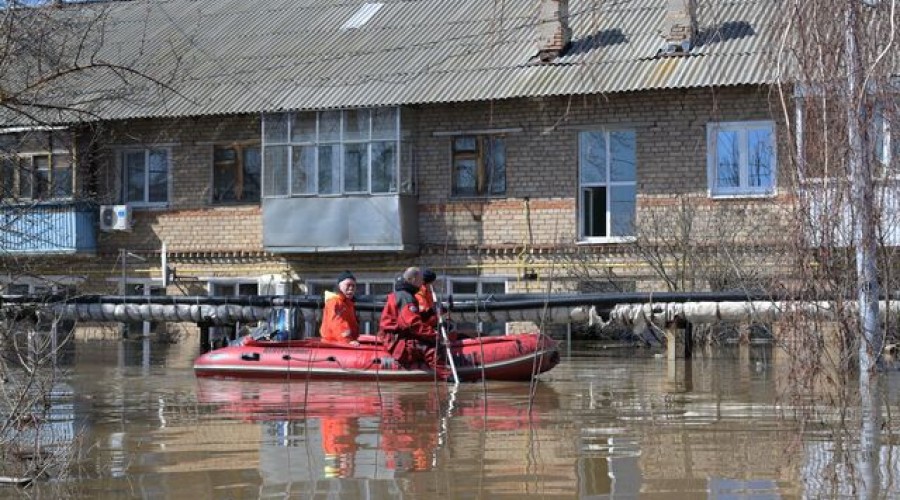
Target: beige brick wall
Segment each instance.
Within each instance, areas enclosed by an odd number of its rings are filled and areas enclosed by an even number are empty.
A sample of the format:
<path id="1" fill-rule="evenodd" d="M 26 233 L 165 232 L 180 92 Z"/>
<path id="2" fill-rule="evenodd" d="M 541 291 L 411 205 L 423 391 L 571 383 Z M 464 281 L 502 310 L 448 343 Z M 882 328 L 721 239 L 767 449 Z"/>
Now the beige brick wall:
<path id="1" fill-rule="evenodd" d="M 99 257 L 47 261 L 47 269 L 65 268 L 88 277 L 86 292 L 115 293 L 116 257 L 122 248 L 144 256 L 148 261 L 129 270 L 130 276 L 148 278 L 159 277 L 159 249 L 165 241 L 180 275 L 199 277 L 249 277 L 264 274 L 288 273 L 300 278 L 329 279 L 345 268 L 367 278 L 388 278 L 410 264 L 426 265 L 452 275 L 508 278 L 510 291 L 543 293 L 551 281 L 553 290 L 574 290 L 580 281 L 613 279 L 641 289 L 656 289 L 659 282 L 633 251 L 623 244 L 577 245 L 578 132 L 603 127 L 623 127 L 637 131 L 638 221 L 658 220 L 657 238 L 667 239 L 677 228 L 669 221 L 684 199 L 696 212 L 695 238 L 716 242 L 722 229 L 734 228 L 744 245 L 757 246 L 778 243 L 785 235 L 787 196 L 757 200 L 712 200 L 707 196 L 706 161 L 706 125 L 711 121 L 767 120 L 771 117 L 766 92 L 748 88 L 668 91 L 411 107 L 403 110 L 405 138 L 411 141 L 419 195 L 420 254 L 358 254 L 270 255 L 262 247 L 261 211 L 259 205 L 210 206 L 210 192 L 213 145 L 260 139 L 259 115 L 175 119 L 170 121 L 140 120 L 109 124 L 103 133 L 105 148 L 99 183 L 102 203 L 114 203 L 118 177 L 114 153 L 118 147 L 162 145 L 171 148 L 173 182 L 169 209 L 136 209 L 132 232 L 99 233 Z M 507 129 L 507 191 L 505 197 L 481 200 L 451 198 L 450 134 L 483 129 Z M 205 283 L 189 282 L 169 292 L 204 293 Z M 783 147 L 779 152 L 780 172 L 786 172 Z M 775 127 L 780 134 L 786 130 L 780 121 Z M 524 279 L 532 272 L 538 279 Z"/>

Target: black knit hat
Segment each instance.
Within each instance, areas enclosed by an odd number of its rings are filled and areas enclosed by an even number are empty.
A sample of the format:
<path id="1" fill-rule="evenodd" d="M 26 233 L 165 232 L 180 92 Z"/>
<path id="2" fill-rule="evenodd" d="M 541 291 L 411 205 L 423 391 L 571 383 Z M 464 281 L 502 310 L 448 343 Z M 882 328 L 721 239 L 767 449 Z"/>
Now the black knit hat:
<path id="1" fill-rule="evenodd" d="M 339 284 L 343 281 L 347 279 L 351 279 L 355 281 L 357 281 L 356 280 L 355 276 L 348 270 L 344 271 L 338 275 L 336 283 Z"/>
<path id="2" fill-rule="evenodd" d="M 433 270 L 427 269 L 425 269 L 422 275 L 424 284 L 428 284 L 433 283 L 436 279 L 437 277 Z"/>

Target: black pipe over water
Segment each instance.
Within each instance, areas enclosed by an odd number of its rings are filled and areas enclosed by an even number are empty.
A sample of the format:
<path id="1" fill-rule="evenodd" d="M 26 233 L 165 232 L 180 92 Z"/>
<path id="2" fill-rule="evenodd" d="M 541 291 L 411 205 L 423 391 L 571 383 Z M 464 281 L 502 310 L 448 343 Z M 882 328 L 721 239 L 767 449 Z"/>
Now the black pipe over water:
<path id="1" fill-rule="evenodd" d="M 595 306 L 601 313 L 610 311 L 618 304 L 640 303 L 730 302 L 753 301 L 801 300 L 801 297 L 787 297 L 758 292 L 732 292 L 641 292 L 621 293 L 531 294 L 499 294 L 485 295 L 459 294 L 446 297 L 449 309 L 462 312 L 526 310 L 547 307 L 564 307 Z M 68 304 L 113 304 L 198 305 L 231 305 L 265 307 L 287 307 L 320 308 L 323 304 L 323 297 L 318 295 L 258 296 L 155 296 L 81 295 L 69 297 L 57 295 L 0 295 L 0 306 L 8 304 L 27 305 Z M 384 296 L 369 296 L 363 295 L 356 298 L 356 309 L 360 312 L 380 312 L 384 306 Z"/>

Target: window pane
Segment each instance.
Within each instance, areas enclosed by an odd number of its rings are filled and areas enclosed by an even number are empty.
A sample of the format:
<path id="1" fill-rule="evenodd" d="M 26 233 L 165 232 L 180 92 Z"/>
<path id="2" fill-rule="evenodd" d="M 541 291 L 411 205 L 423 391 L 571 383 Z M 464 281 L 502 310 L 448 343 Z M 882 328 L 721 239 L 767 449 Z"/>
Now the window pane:
<path id="1" fill-rule="evenodd" d="M 485 142 L 488 150 L 484 154 L 486 165 L 487 185 L 480 194 L 505 194 L 506 189 L 505 168 L 505 144 L 503 138 L 489 138 Z"/>
<path id="2" fill-rule="evenodd" d="M 292 173 L 291 177 L 292 187 L 291 193 L 295 195 L 312 194 L 316 193 L 315 164 L 315 146 L 293 146 L 292 169 Z"/>
<path id="3" fill-rule="evenodd" d="M 264 138 L 267 143 L 286 143 L 288 140 L 288 119 L 289 115 L 285 113 L 281 113 L 277 114 L 264 115 Z"/>
<path id="4" fill-rule="evenodd" d="M 249 296 L 258 295 L 258 283 L 242 283 L 238 285 L 238 295 L 242 295 Z"/>
<path id="5" fill-rule="evenodd" d="M 27 158 L 23 158 L 19 160 L 17 168 L 18 182 L 18 198 L 32 198 L 32 191 L 33 177 L 30 159 Z"/>
<path id="6" fill-rule="evenodd" d="M 630 186 L 615 186 L 610 188 L 610 236 L 632 236 L 634 232 L 635 206 L 636 191 L 634 185 Z"/>
<path id="7" fill-rule="evenodd" d="M 148 202 L 166 202 L 168 199 L 168 155 L 166 151 L 160 150 L 151 150 L 149 153 L 149 185 Z"/>
<path id="8" fill-rule="evenodd" d="M 606 187 L 596 187 L 582 189 L 582 229 L 584 237 L 603 237 L 607 236 L 606 225 Z"/>
<path id="9" fill-rule="evenodd" d="M 2 198 L 11 198 L 15 196 L 15 182 L 18 160 L 16 157 L 8 156 L 3 156 L 0 160 L 0 169 L 3 169 L 0 173 L 0 182 L 2 182 Z"/>
<path id="10" fill-rule="evenodd" d="M 365 140 L 369 140 L 369 128 L 370 112 L 366 109 L 360 109 L 358 110 L 350 110 L 344 111 L 344 131 L 343 140 L 348 141 Z"/>
<path id="11" fill-rule="evenodd" d="M 610 177 L 611 181 L 636 181 L 636 134 L 632 131 L 615 131 L 610 133 Z"/>
<path id="12" fill-rule="evenodd" d="M 452 194 L 462 196 L 472 196 L 476 194 L 476 173 L 477 171 L 475 159 L 464 159 L 455 161 L 454 167 L 453 186 Z"/>
<path id="13" fill-rule="evenodd" d="M 580 133 L 579 144 L 579 157 L 580 177 L 582 185 L 604 183 L 607 181 L 606 168 L 606 140 L 604 132 L 596 131 L 592 132 L 584 132 Z"/>
<path id="14" fill-rule="evenodd" d="M 483 295 L 498 294 L 505 294 L 505 283 L 501 282 L 481 282 L 481 292 Z"/>
<path id="15" fill-rule="evenodd" d="M 372 193 L 392 193 L 397 191 L 396 174 L 397 170 L 396 163 L 396 143 L 392 141 L 390 142 L 376 142 L 372 143 Z"/>
<path id="16" fill-rule="evenodd" d="M 316 139 L 316 113 L 312 112 L 305 113 L 294 113 L 291 132 L 291 138 L 292 142 L 314 142 Z"/>
<path id="17" fill-rule="evenodd" d="M 375 283 L 370 283 L 368 294 L 376 296 L 385 296 L 393 291 L 393 283 Z"/>
<path id="18" fill-rule="evenodd" d="M 213 202 L 235 201 L 237 198 L 236 192 L 238 179 L 236 152 L 235 148 L 227 147 L 218 147 L 214 149 L 213 182 Z"/>
<path id="19" fill-rule="evenodd" d="M 341 111 L 327 111 L 319 113 L 319 134 L 318 138 L 319 142 L 336 141 L 340 140 L 340 133 Z"/>
<path id="20" fill-rule="evenodd" d="M 716 186 L 724 188 L 733 187 L 738 187 L 740 184 L 740 172 L 739 161 L 740 157 L 739 148 L 739 134 L 735 131 L 717 131 L 716 156 L 717 156 L 716 169 Z"/>
<path id="21" fill-rule="evenodd" d="M 54 166 L 53 175 L 53 187 L 52 196 L 58 198 L 66 198 L 72 196 L 72 169 L 67 166 L 58 168 Z"/>
<path id="22" fill-rule="evenodd" d="M 397 128 L 397 108 L 377 108 L 372 111 L 372 138 L 376 140 L 395 140 L 399 138 L 399 134 Z"/>
<path id="23" fill-rule="evenodd" d="M 50 160 L 48 156 L 41 155 L 32 157 L 32 165 L 34 169 L 33 177 L 34 181 L 32 196 L 35 199 L 47 199 L 50 195 Z"/>
<path id="24" fill-rule="evenodd" d="M 368 192 L 368 144 L 346 144 L 344 147 L 344 192 Z"/>
<path id="25" fill-rule="evenodd" d="M 748 161 L 749 185 L 753 187 L 770 187 L 774 186 L 773 171 L 773 163 L 772 138 L 770 129 L 757 129 L 748 131 Z"/>
<path id="26" fill-rule="evenodd" d="M 225 162 L 232 163 L 236 162 L 237 156 L 236 149 L 232 147 L 214 147 L 214 163 L 221 163 Z"/>
<path id="27" fill-rule="evenodd" d="M 475 152 L 477 149 L 477 141 L 476 137 L 472 136 L 463 136 L 455 138 L 453 147 L 455 152 Z"/>
<path id="28" fill-rule="evenodd" d="M 477 294 L 477 282 L 456 282 L 454 281 L 452 285 L 453 293 L 460 294 Z"/>
<path id="29" fill-rule="evenodd" d="M 283 196 L 288 194 L 288 146 L 265 146 L 264 196 Z"/>
<path id="30" fill-rule="evenodd" d="M 145 169 L 143 163 L 144 156 L 143 152 L 140 153 L 141 163 L 129 162 L 126 168 L 126 202 L 136 202 L 140 203 L 145 201 L 145 184 L 146 186 Z"/>
<path id="31" fill-rule="evenodd" d="M 243 186 L 241 195 L 239 199 L 249 202 L 257 202 L 260 200 L 261 188 L 261 152 L 259 147 L 248 147 L 243 150 L 243 165 L 244 169 L 243 178 Z"/>
<path id="32" fill-rule="evenodd" d="M 320 194 L 335 194 L 340 193 L 340 188 L 339 184 L 340 176 L 340 159 L 339 154 L 340 148 L 337 144 L 336 145 L 320 146 L 318 149 L 319 154 L 318 163 L 318 190 Z"/>

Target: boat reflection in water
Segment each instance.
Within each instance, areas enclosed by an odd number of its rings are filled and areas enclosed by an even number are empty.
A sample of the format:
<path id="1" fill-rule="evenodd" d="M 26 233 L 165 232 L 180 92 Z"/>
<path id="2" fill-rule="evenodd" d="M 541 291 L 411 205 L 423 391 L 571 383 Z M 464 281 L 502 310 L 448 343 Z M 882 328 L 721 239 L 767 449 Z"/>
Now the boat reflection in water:
<path id="1" fill-rule="evenodd" d="M 431 471 L 444 456 L 474 454 L 478 443 L 466 443 L 461 439 L 448 446 L 455 426 L 466 429 L 462 436 L 471 436 L 473 430 L 514 432 L 540 426 L 540 413 L 558 408 L 558 397 L 554 390 L 541 383 L 492 383 L 488 392 L 479 384 L 464 384 L 455 389 L 449 384 L 413 383 L 314 383 L 198 378 L 198 401 L 224 418 L 260 422 L 264 429 L 260 452 L 260 471 L 267 485 L 293 483 L 331 477 L 348 478 L 391 479 L 403 472 Z"/>

